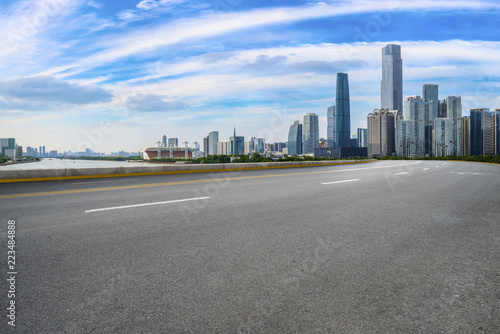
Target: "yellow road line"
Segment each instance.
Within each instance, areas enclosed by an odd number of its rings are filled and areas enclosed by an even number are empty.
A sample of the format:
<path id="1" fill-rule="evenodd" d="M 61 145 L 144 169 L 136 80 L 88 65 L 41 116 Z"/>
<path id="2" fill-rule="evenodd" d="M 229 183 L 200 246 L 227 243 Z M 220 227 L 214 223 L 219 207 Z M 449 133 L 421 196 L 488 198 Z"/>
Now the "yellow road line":
<path id="1" fill-rule="evenodd" d="M 32 182 L 43 181 L 49 181 L 72 180 L 78 179 L 101 178 L 122 177 L 160 175 L 177 174 L 192 173 L 202 173 L 215 172 L 230 171 L 253 170 L 262 169 L 285 168 L 310 167 L 350 164 L 372 162 L 375 160 L 369 160 L 365 161 L 337 163 L 306 165 L 271 166 L 257 167 L 248 167 L 234 168 L 222 169 L 200 170 L 173 171 L 159 172 L 132 173 L 112 174 L 91 175 L 69 176 L 50 177 L 30 178 L 2 179 L 0 179 L 0 183 Z"/>
<path id="2" fill-rule="evenodd" d="M 171 182 L 136 185 L 121 186 L 80 189 L 57 191 L 18 194 L 4 195 L 0 195 L 0 199 L 15 198 L 41 196 L 58 195 L 65 194 L 82 193 L 117 190 L 132 189 L 155 187 L 201 183 L 215 182 L 235 180 L 239 180 L 287 176 L 293 176 L 325 173 L 340 172 L 360 170 L 396 167 L 409 164 L 414 164 L 415 162 L 412 163 L 384 166 L 379 166 L 362 168 L 358 168 L 338 170 L 332 170 L 312 172 L 291 173 L 268 175 L 261 175 L 237 177 L 219 178 L 195 180 Z"/>

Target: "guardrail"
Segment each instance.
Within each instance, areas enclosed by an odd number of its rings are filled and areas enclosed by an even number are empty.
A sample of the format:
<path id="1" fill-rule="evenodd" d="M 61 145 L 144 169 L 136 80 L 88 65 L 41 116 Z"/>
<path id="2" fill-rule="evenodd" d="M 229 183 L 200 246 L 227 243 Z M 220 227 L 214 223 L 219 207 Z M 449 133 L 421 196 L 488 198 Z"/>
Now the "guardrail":
<path id="1" fill-rule="evenodd" d="M 197 164 L 175 165 L 167 164 L 157 165 L 129 166 L 94 168 L 75 168 L 53 169 L 13 170 L 0 171 L 0 183 L 13 182 L 40 181 L 72 179 L 91 178 L 115 177 L 166 174 L 191 173 L 244 170 L 255 169 L 278 168 L 305 167 L 316 166 L 361 163 L 371 162 L 376 160 L 322 160 L 320 161 L 300 161 L 278 162 L 240 163 L 208 164 Z"/>

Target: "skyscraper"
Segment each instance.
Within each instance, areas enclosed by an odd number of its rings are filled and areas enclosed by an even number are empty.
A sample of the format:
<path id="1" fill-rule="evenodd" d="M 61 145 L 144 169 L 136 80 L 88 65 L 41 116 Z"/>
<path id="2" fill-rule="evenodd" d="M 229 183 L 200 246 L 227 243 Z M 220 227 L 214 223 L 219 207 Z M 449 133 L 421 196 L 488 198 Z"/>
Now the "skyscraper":
<path id="1" fill-rule="evenodd" d="M 303 154 L 314 154 L 314 148 L 319 147 L 319 126 L 318 115 L 314 113 L 308 113 L 304 115 L 303 132 Z"/>
<path id="2" fill-rule="evenodd" d="M 167 147 L 167 139 L 166 135 L 163 135 L 162 140 L 162 147 L 165 148 Z"/>
<path id="3" fill-rule="evenodd" d="M 438 103 L 438 116 L 436 116 L 442 118 L 446 118 L 448 117 L 447 112 L 447 107 L 446 100 L 439 100 Z"/>
<path id="4" fill-rule="evenodd" d="M 461 155 L 470 155 L 470 118 L 469 116 L 465 116 L 460 119 L 461 125 Z"/>
<path id="5" fill-rule="evenodd" d="M 479 155 L 494 154 L 495 150 L 495 117 L 493 113 L 489 111 L 489 108 L 470 109 L 470 129 L 471 155 Z"/>
<path id="6" fill-rule="evenodd" d="M 451 136 L 452 132 L 451 125 L 451 120 L 448 118 L 436 118 L 433 122 L 433 129 L 434 127 L 433 136 L 433 155 L 437 157 L 445 157 L 451 154 L 450 151 L 451 147 L 450 142 L 451 144 Z"/>
<path id="7" fill-rule="evenodd" d="M 387 44 L 382 50 L 382 70 L 381 93 L 381 107 L 390 110 L 388 111 L 398 110 L 398 116 L 401 116 L 403 111 L 403 88 L 402 69 L 401 46 L 393 44 Z"/>
<path id="8" fill-rule="evenodd" d="M 460 119 L 462 116 L 462 111 L 461 96 L 447 96 L 446 100 L 447 102 L 447 116 L 450 120 L 450 146 L 449 151 L 450 155 L 461 155 L 461 124 Z"/>
<path id="9" fill-rule="evenodd" d="M 295 121 L 293 125 L 291 125 L 289 131 L 287 147 L 288 147 L 288 155 L 298 155 L 302 154 L 302 124 L 299 123 L 299 121 Z"/>
<path id="10" fill-rule="evenodd" d="M 347 73 L 337 73 L 336 100 L 334 121 L 335 125 L 334 132 L 334 138 L 333 147 L 350 147 L 350 105 L 349 90 L 348 77 Z"/>
<path id="11" fill-rule="evenodd" d="M 229 155 L 243 155 L 244 153 L 244 137 L 242 136 L 236 136 L 236 132 L 234 127 L 234 132 L 233 137 L 229 138 L 230 143 L 230 147 L 231 147 Z"/>
<path id="12" fill-rule="evenodd" d="M 395 151 L 395 131 L 394 122 L 395 114 L 385 109 L 375 109 L 373 113 L 369 113 L 367 117 L 367 122 L 368 126 L 367 130 L 368 150 L 368 156 L 385 156 L 392 155 Z"/>
<path id="13" fill-rule="evenodd" d="M 208 154 L 211 155 L 217 155 L 217 144 L 219 140 L 219 135 L 218 131 L 210 131 L 208 135 Z"/>
<path id="14" fill-rule="evenodd" d="M 335 106 L 329 106 L 327 110 L 327 147 L 333 147 L 334 138 L 335 126 Z"/>
<path id="15" fill-rule="evenodd" d="M 422 99 L 425 101 L 429 101 L 429 103 L 432 107 L 430 115 L 430 122 L 431 122 L 436 118 L 438 117 L 438 106 L 439 102 L 438 95 L 438 85 L 436 84 L 424 84 L 422 88 Z"/>

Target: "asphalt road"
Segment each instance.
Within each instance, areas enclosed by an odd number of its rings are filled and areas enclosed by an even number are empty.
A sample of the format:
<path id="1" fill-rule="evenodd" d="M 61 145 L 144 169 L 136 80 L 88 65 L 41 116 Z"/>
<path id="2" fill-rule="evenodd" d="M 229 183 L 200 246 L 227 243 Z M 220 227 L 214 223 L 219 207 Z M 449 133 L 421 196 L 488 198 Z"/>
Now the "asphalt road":
<path id="1" fill-rule="evenodd" d="M 431 161 L 380 161 L 352 165 L 119 178 L 0 184 L 0 259 L 1 333 L 407 333 L 500 333 L 500 166 L 476 163 Z M 8 326 L 7 220 L 16 221 L 16 327 Z"/>

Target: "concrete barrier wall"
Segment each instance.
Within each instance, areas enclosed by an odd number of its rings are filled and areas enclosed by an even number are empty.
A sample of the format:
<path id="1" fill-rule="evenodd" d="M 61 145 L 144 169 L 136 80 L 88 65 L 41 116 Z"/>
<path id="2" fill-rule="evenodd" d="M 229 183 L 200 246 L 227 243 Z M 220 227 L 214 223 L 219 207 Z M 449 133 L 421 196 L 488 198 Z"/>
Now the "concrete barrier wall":
<path id="1" fill-rule="evenodd" d="M 52 179 L 59 179 L 82 178 L 93 176 L 100 177 L 124 176 L 126 174 L 149 174 L 187 173 L 196 172 L 201 172 L 250 169 L 273 168 L 299 167 L 304 166 L 331 165 L 351 163 L 370 162 L 375 160 L 326 160 L 324 161 L 301 161 L 279 162 L 241 163 L 211 164 L 196 164 L 174 165 L 170 164 L 134 166 L 103 168 L 76 168 L 54 169 L 14 170 L 0 171 L 0 182 L 15 179 L 39 179 L 43 178 Z"/>

